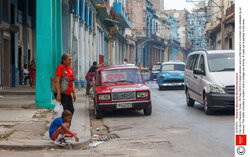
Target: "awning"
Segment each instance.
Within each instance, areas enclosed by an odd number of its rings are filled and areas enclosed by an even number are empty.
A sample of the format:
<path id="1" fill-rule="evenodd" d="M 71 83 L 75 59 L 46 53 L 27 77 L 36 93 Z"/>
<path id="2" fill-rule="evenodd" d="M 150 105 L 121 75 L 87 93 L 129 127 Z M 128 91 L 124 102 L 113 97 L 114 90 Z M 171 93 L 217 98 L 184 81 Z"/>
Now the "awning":
<path id="1" fill-rule="evenodd" d="M 119 22 L 108 18 L 107 18 L 103 20 L 105 21 L 104 22 L 108 27 L 112 27 L 118 24 L 119 24 Z"/>

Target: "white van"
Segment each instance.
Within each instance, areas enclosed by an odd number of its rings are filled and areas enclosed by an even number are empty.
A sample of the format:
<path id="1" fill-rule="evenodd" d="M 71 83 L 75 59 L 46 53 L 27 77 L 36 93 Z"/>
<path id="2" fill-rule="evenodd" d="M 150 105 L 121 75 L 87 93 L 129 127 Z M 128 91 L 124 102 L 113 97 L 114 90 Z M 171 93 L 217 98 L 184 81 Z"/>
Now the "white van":
<path id="1" fill-rule="evenodd" d="M 204 105 L 204 112 L 207 114 L 212 114 L 214 110 L 222 110 L 226 109 L 233 110 L 234 108 L 235 79 L 235 74 L 234 69 L 235 65 L 234 52 L 233 50 L 217 50 L 213 51 L 199 51 L 193 52 L 188 55 L 185 71 L 184 80 L 184 85 L 186 96 L 186 100 L 187 106 L 194 106 L 194 102 L 196 101 Z"/>

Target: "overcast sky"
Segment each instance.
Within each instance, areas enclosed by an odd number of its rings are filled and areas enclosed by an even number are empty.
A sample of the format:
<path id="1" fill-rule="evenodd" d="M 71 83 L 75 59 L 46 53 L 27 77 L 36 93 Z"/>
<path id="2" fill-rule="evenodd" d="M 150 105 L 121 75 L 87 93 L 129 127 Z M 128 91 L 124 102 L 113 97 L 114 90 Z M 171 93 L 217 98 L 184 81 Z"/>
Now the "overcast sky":
<path id="1" fill-rule="evenodd" d="M 194 6 L 194 3 L 190 2 L 186 2 L 186 0 L 164 0 L 164 9 L 167 10 L 172 9 L 181 10 L 185 8 L 190 11 L 191 11 Z"/>

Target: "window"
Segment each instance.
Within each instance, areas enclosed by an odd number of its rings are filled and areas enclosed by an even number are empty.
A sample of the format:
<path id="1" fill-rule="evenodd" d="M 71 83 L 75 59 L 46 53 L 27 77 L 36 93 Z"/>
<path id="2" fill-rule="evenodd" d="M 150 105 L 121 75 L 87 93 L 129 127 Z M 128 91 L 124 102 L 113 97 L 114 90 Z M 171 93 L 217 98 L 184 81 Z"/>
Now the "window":
<path id="1" fill-rule="evenodd" d="M 179 18 L 179 13 L 174 13 L 174 18 Z"/>
<path id="2" fill-rule="evenodd" d="M 216 54 L 209 54 L 208 57 L 208 63 L 210 72 L 214 72 L 229 71 L 234 71 L 235 62 L 234 53 L 220 53 Z"/>
<path id="3" fill-rule="evenodd" d="M 193 70 L 198 67 L 198 65 L 199 55 L 196 55 L 194 59 L 193 67 L 190 69 Z"/>
<path id="4" fill-rule="evenodd" d="M 201 55 L 199 65 L 199 69 L 200 69 L 205 72 L 205 66 L 204 57 L 205 56 Z"/>
<path id="5" fill-rule="evenodd" d="M 135 83 L 142 83 L 143 81 L 141 74 L 138 69 L 118 69 L 116 70 L 110 70 L 102 71 L 101 74 L 101 80 L 102 84 L 113 83 L 120 82 Z"/>
<path id="6" fill-rule="evenodd" d="M 74 10 L 73 14 L 75 15 L 79 14 L 78 10 L 79 12 L 78 7 L 78 0 L 74 0 L 74 6 L 73 4 Z"/>
<path id="7" fill-rule="evenodd" d="M 229 49 L 233 49 L 233 45 L 232 38 L 230 38 L 229 41 Z"/>
<path id="8" fill-rule="evenodd" d="M 93 22 L 92 19 L 93 21 L 92 14 L 92 10 L 93 9 L 89 8 L 89 23 L 90 29 L 93 29 Z"/>
<path id="9" fill-rule="evenodd" d="M 166 64 L 168 65 L 163 65 L 162 67 L 162 71 L 184 71 L 185 69 L 185 65 L 183 64 Z"/>
<path id="10" fill-rule="evenodd" d="M 191 55 L 188 59 L 186 67 L 186 69 L 191 70 L 193 70 L 195 65 L 197 65 L 197 59 L 199 55 L 197 54 L 193 54 L 195 55 Z"/>
<path id="11" fill-rule="evenodd" d="M 3 15 L 2 18 L 7 21 L 8 21 L 8 17 L 9 13 L 8 15 L 9 9 L 8 5 L 9 7 L 8 2 L 8 0 L 3 0 L 3 13 L 2 11 Z"/>
<path id="12" fill-rule="evenodd" d="M 83 12 L 83 0 L 80 0 L 80 4 L 79 9 L 80 19 L 83 20 L 84 19 Z"/>
<path id="13" fill-rule="evenodd" d="M 85 23 L 87 26 L 89 21 L 88 20 L 88 15 L 89 17 L 88 12 L 88 5 L 86 1 L 85 4 Z"/>

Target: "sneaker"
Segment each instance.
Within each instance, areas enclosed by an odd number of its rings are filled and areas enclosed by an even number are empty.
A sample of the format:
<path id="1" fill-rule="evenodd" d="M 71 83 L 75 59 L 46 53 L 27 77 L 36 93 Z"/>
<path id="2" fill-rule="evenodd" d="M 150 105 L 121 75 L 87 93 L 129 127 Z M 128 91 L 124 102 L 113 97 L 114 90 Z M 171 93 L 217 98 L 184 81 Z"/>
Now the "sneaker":
<path id="1" fill-rule="evenodd" d="M 64 138 L 61 138 L 61 139 L 57 140 L 54 141 L 55 144 L 59 146 L 62 146 L 63 147 L 63 146 L 66 146 L 66 143 L 65 143 L 66 142 Z M 65 141 L 65 142 L 64 142 Z"/>
<path id="2" fill-rule="evenodd" d="M 63 140 L 61 141 L 67 145 L 68 144 L 66 140 L 64 138 L 60 139 Z"/>

